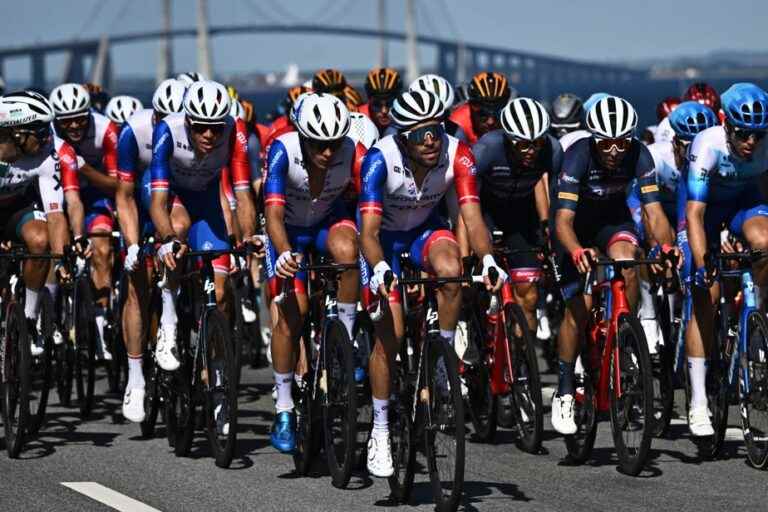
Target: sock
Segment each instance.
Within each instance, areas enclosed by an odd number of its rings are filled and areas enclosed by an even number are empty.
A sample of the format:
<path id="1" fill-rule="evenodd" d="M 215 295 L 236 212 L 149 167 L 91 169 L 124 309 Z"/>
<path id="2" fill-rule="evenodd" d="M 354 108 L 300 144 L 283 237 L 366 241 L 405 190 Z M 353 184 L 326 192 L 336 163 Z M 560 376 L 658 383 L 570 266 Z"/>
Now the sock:
<path id="1" fill-rule="evenodd" d="M 176 293 L 172 290 L 163 287 L 161 295 L 162 297 L 162 307 L 161 324 L 166 325 L 176 324 L 178 320 L 177 319 L 175 300 Z"/>
<path id="2" fill-rule="evenodd" d="M 47 288 L 54 303 L 56 302 L 58 290 L 58 284 L 56 283 L 46 283 L 46 288 Z"/>
<path id="3" fill-rule="evenodd" d="M 639 279 L 640 289 L 640 305 L 638 313 L 638 319 L 655 319 L 656 315 L 653 298 L 651 290 L 651 285 L 647 280 Z"/>
<path id="4" fill-rule="evenodd" d="M 142 355 L 135 356 L 131 355 L 128 355 L 128 381 L 126 387 L 128 389 L 140 389 L 145 387 L 145 380 L 143 374 L 143 359 Z"/>
<path id="5" fill-rule="evenodd" d="M 346 303 L 338 302 L 337 305 L 339 318 L 346 328 L 348 332 L 350 341 L 354 341 L 354 335 L 353 330 L 356 317 L 357 305 L 356 303 Z"/>
<path id="6" fill-rule="evenodd" d="M 277 395 L 276 410 L 277 414 L 287 411 L 293 411 L 294 405 L 292 396 L 291 387 L 294 377 L 293 372 L 285 373 L 274 372 L 274 377 L 277 388 Z"/>
<path id="7" fill-rule="evenodd" d="M 379 434 L 383 435 L 388 433 L 388 413 L 389 399 L 378 399 L 373 396 L 373 425 L 372 434 Z"/>
<path id="8" fill-rule="evenodd" d="M 25 318 L 35 320 L 38 315 L 39 290 L 33 290 L 27 287 L 25 290 Z"/>
<path id="9" fill-rule="evenodd" d="M 707 406 L 706 383 L 706 359 L 702 357 L 687 357 L 688 367 L 691 389 L 691 407 Z"/>
<path id="10" fill-rule="evenodd" d="M 440 329 L 440 334 L 449 344 L 453 346 L 454 342 L 455 332 L 455 330 L 446 330 Z"/>
<path id="11" fill-rule="evenodd" d="M 104 350 L 106 350 L 106 347 L 104 343 L 104 338 L 105 314 L 105 308 L 101 307 L 95 307 L 95 322 L 97 329 L 98 336 Z"/>
<path id="12" fill-rule="evenodd" d="M 571 395 L 575 395 L 574 379 L 575 380 L 574 374 L 575 362 L 568 362 L 558 359 L 559 380 L 558 385 L 558 396 Z"/>

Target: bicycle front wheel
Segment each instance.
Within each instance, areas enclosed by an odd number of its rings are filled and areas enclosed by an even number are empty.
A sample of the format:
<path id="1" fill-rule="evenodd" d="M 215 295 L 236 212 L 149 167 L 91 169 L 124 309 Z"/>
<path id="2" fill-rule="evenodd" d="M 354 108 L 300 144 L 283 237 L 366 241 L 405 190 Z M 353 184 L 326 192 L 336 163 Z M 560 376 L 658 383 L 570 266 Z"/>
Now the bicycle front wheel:
<path id="1" fill-rule="evenodd" d="M 30 386 L 28 398 L 29 416 L 28 432 L 35 435 L 44 423 L 52 377 L 53 333 L 54 312 L 52 299 L 48 290 L 44 289 L 40 291 L 39 302 L 39 314 L 37 328 L 37 332 L 30 336 L 30 340 L 34 340 L 42 349 L 42 353 L 37 356 L 31 357 L 29 371 Z"/>
<path id="2" fill-rule="evenodd" d="M 585 368 L 582 372 L 575 372 L 574 379 L 575 390 L 574 401 L 574 419 L 577 429 L 575 434 L 565 436 L 565 443 L 570 461 L 575 464 L 583 464 L 590 456 L 594 447 L 597 429 L 597 416 L 594 384 L 592 376 Z M 586 351 L 581 353 L 581 361 L 590 361 L 590 354 Z"/>
<path id="3" fill-rule="evenodd" d="M 465 429 L 463 403 L 457 365 L 457 357 L 454 349 L 438 336 L 433 336 L 424 341 L 428 344 L 424 351 L 426 356 L 419 381 L 419 399 L 424 410 L 424 437 L 428 469 L 437 511 L 455 511 L 458 507 L 463 489 L 465 454 Z"/>
<path id="4" fill-rule="evenodd" d="M 80 278 L 77 283 L 75 303 L 75 337 L 74 370 L 76 394 L 81 418 L 86 419 L 91 413 L 94 399 L 96 335 L 96 329 L 94 317 L 90 280 L 86 278 Z"/>
<path id="5" fill-rule="evenodd" d="M 748 460 L 755 468 L 765 468 L 768 464 L 768 324 L 762 312 L 754 311 L 748 315 L 746 324 L 748 345 L 746 353 L 740 358 L 741 364 L 739 375 L 740 379 L 742 422 Z"/>
<path id="6" fill-rule="evenodd" d="M 621 471 L 632 476 L 639 474 L 645 464 L 655 428 L 653 400 L 653 384 L 651 367 L 647 344 L 642 328 L 634 317 L 625 314 L 619 319 L 616 340 L 611 357 L 611 377 L 609 381 L 610 411 L 612 431 Z"/>
<path id="7" fill-rule="evenodd" d="M 202 380 L 205 391 L 205 406 L 208 438 L 217 467 L 229 468 L 234 455 L 237 433 L 237 386 L 238 372 L 236 368 L 236 359 L 227 320 L 219 310 L 212 310 L 208 314 L 205 330 L 206 361 L 207 375 Z"/>
<path id="8" fill-rule="evenodd" d="M 392 497 L 399 503 L 407 503 L 414 485 L 416 453 L 414 427 L 411 415 L 413 406 L 412 394 L 413 388 L 408 379 L 407 373 L 401 360 L 396 366 L 392 385 L 392 394 L 394 398 L 389 405 L 389 418 L 391 446 L 394 472 L 388 481 Z"/>
<path id="9" fill-rule="evenodd" d="M 26 377 L 28 374 L 31 356 L 23 308 L 19 303 L 13 302 L 7 307 L 6 314 L 5 336 L 2 341 L 4 345 L 4 353 L 2 373 L 2 411 L 6 449 L 10 458 L 18 458 L 23 446 L 28 419 L 28 392 L 29 382 Z"/>

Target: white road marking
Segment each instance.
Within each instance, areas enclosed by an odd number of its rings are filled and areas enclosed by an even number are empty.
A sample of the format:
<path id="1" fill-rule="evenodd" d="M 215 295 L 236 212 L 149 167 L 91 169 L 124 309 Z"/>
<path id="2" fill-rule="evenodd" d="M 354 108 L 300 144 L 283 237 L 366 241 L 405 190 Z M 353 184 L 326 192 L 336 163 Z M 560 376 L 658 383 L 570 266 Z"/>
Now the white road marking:
<path id="1" fill-rule="evenodd" d="M 62 485 L 91 498 L 101 503 L 121 512 L 159 512 L 161 511 L 95 482 L 61 482 Z"/>

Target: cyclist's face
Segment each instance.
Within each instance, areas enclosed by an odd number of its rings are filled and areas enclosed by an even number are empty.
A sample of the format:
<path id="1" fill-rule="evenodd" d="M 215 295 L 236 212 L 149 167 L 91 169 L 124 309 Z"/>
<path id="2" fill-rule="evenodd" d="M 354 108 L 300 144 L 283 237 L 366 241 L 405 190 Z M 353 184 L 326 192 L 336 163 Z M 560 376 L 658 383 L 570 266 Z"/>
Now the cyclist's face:
<path id="1" fill-rule="evenodd" d="M 307 139 L 305 145 L 310 162 L 313 168 L 324 172 L 328 167 L 335 153 L 339 150 L 343 143 L 343 138 L 329 141 L 314 141 Z"/>
<path id="2" fill-rule="evenodd" d="M 479 137 L 490 131 L 499 128 L 499 119 L 498 114 L 499 110 L 492 106 L 478 105 L 473 104 L 470 108 L 472 123 L 473 128 Z"/>
<path id="3" fill-rule="evenodd" d="M 443 130 L 439 123 L 434 121 L 431 121 L 414 127 L 409 130 L 411 132 L 427 131 L 423 135 L 405 138 L 409 154 L 411 158 L 424 167 L 431 168 L 437 165 L 440 157 L 442 146 L 442 136 Z"/>
<path id="4" fill-rule="evenodd" d="M 9 129 L 0 129 L 0 161 L 8 162 L 12 162 L 16 160 L 20 157 L 20 151 L 13 139 L 12 131 Z"/>
<path id="5" fill-rule="evenodd" d="M 57 119 L 56 122 L 65 139 L 69 142 L 77 144 L 83 140 L 86 134 L 89 124 L 90 116 L 89 114 L 85 114 L 79 116 L 61 119 Z"/>
<path id="6" fill-rule="evenodd" d="M 729 143 L 738 157 L 745 160 L 751 160 L 752 157 L 757 147 L 766 137 L 766 130 L 740 130 L 726 124 L 726 129 Z"/>
<path id="7" fill-rule="evenodd" d="M 369 102 L 369 112 L 370 112 L 374 122 L 378 128 L 383 129 L 389 126 L 391 121 L 389 116 L 392 100 L 385 98 L 372 98 Z"/>
<path id="8" fill-rule="evenodd" d="M 225 124 L 214 124 L 188 123 L 190 135 L 195 150 L 203 154 L 207 154 L 213 151 L 218 144 L 224 132 Z"/>
<path id="9" fill-rule="evenodd" d="M 614 170 L 618 169 L 632 145 L 631 137 L 626 139 L 604 139 L 596 141 L 596 151 L 600 162 L 607 170 Z"/>
<path id="10" fill-rule="evenodd" d="M 533 141 L 519 141 L 511 140 L 513 160 L 518 163 L 523 167 L 528 168 L 533 167 L 540 153 L 545 146 L 546 140 L 543 136 Z"/>

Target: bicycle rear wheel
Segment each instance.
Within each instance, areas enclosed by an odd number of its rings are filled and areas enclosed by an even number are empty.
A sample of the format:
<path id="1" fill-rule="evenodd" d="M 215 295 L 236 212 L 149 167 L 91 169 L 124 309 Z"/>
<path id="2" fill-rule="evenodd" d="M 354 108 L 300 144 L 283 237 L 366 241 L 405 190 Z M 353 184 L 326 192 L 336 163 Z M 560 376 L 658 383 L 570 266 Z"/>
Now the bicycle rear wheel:
<path id="1" fill-rule="evenodd" d="M 728 375 L 730 358 L 727 354 L 728 346 L 733 346 L 732 350 L 737 350 L 733 345 L 738 342 L 729 335 L 730 329 L 724 329 L 719 314 L 715 318 L 716 332 L 714 339 L 715 347 L 711 350 L 706 375 L 706 388 L 708 405 L 711 413 L 711 421 L 714 435 L 709 437 L 693 438 L 699 454 L 704 460 L 711 460 L 718 457 L 723 447 L 727 427 L 729 403 L 729 394 L 730 388 L 728 380 Z"/>
<path id="2" fill-rule="evenodd" d="M 742 423 L 748 460 L 754 467 L 764 469 L 768 464 L 768 324 L 762 312 L 754 311 L 748 315 L 746 324 L 748 345 L 746 353 L 740 358 L 741 366 L 739 373 L 741 394 L 741 403 Z"/>
<path id="3" fill-rule="evenodd" d="M 389 403 L 389 414 L 390 436 L 394 473 L 388 479 L 392 498 L 400 503 L 405 503 L 409 500 L 413 485 L 415 474 L 416 448 L 415 444 L 416 440 L 412 418 L 413 402 L 413 388 L 401 361 L 396 367 L 392 385 L 392 395 L 395 399 Z"/>
<path id="4" fill-rule="evenodd" d="M 437 335 L 426 339 L 427 346 L 425 351 L 426 359 L 422 368 L 419 390 L 419 398 L 425 411 L 424 437 L 428 469 L 437 511 L 455 511 L 458 507 L 463 489 L 465 454 L 465 427 L 463 405 L 455 350 Z"/>
<path id="5" fill-rule="evenodd" d="M 657 354 L 649 354 L 651 362 L 654 403 L 654 423 L 653 436 L 658 437 L 664 436 L 669 427 L 674 405 L 674 390 L 673 371 L 674 353 L 676 346 L 677 334 L 673 328 L 674 324 L 670 316 L 669 297 L 665 294 L 662 300 L 654 301 L 663 337 L 663 343 Z"/>
<path id="6" fill-rule="evenodd" d="M 53 335 L 53 323 L 54 319 L 53 302 L 48 290 L 44 288 L 39 294 L 39 312 L 37 332 L 38 339 L 37 343 L 42 345 L 43 352 L 38 356 L 31 357 L 29 371 L 30 387 L 28 396 L 29 416 L 28 432 L 35 435 L 44 423 L 52 377 Z"/>
<path id="7" fill-rule="evenodd" d="M 28 374 L 31 356 L 26 324 L 22 306 L 18 303 L 12 302 L 7 306 L 6 315 L 5 335 L 2 341 L 4 345 L 4 353 L 2 373 L 2 411 L 6 450 L 10 458 L 18 458 L 23 446 L 28 419 L 28 387 L 29 381 L 24 377 Z"/>
<path id="8" fill-rule="evenodd" d="M 574 380 L 575 389 L 574 402 L 574 420 L 578 430 L 575 434 L 565 436 L 565 443 L 570 461 L 576 464 L 583 464 L 591 455 L 595 442 L 597 427 L 597 415 L 595 399 L 595 391 L 592 376 L 586 371 L 575 373 Z M 589 354 L 585 351 L 581 356 L 582 361 L 590 361 Z"/>
<path id="9" fill-rule="evenodd" d="M 543 408 L 541 390 L 541 384 L 533 336 L 529 328 L 524 313 L 518 304 L 508 304 L 504 311 L 506 337 L 511 355 L 514 372 L 514 379 L 512 383 L 512 392 L 514 416 L 518 432 L 518 443 L 521 449 L 529 453 L 538 453 L 541 449 L 543 430 Z"/>
<path id="10" fill-rule="evenodd" d="M 67 286 L 60 295 L 61 306 L 61 312 L 59 328 L 63 339 L 62 343 L 54 347 L 55 360 L 55 374 L 57 390 L 60 405 L 64 407 L 70 407 L 74 383 L 75 345 L 75 334 L 71 288 Z"/>
<path id="11" fill-rule="evenodd" d="M 611 359 L 611 376 L 609 380 L 610 414 L 613 437 L 621 471 L 632 476 L 639 474 L 645 464 L 650 447 L 656 422 L 653 418 L 653 380 L 647 344 L 642 328 L 636 318 L 628 315 L 623 315 L 618 322 L 618 329 Z"/>
<path id="12" fill-rule="evenodd" d="M 309 337 L 309 329 L 305 329 L 302 338 L 302 342 L 306 353 L 308 368 L 302 378 L 297 390 L 294 390 L 293 396 L 298 398 L 295 401 L 295 408 L 297 425 L 296 438 L 296 449 L 293 455 L 293 459 L 296 472 L 299 476 L 307 476 L 312 464 L 320 449 L 321 426 L 318 421 L 320 416 L 316 398 L 316 374 L 315 361 L 312 356 L 311 341 Z"/>
<path id="13" fill-rule="evenodd" d="M 76 393 L 81 419 L 87 419 L 92 410 L 94 400 L 96 333 L 90 279 L 83 277 L 78 280 L 74 306 L 75 326 L 74 372 Z"/>

